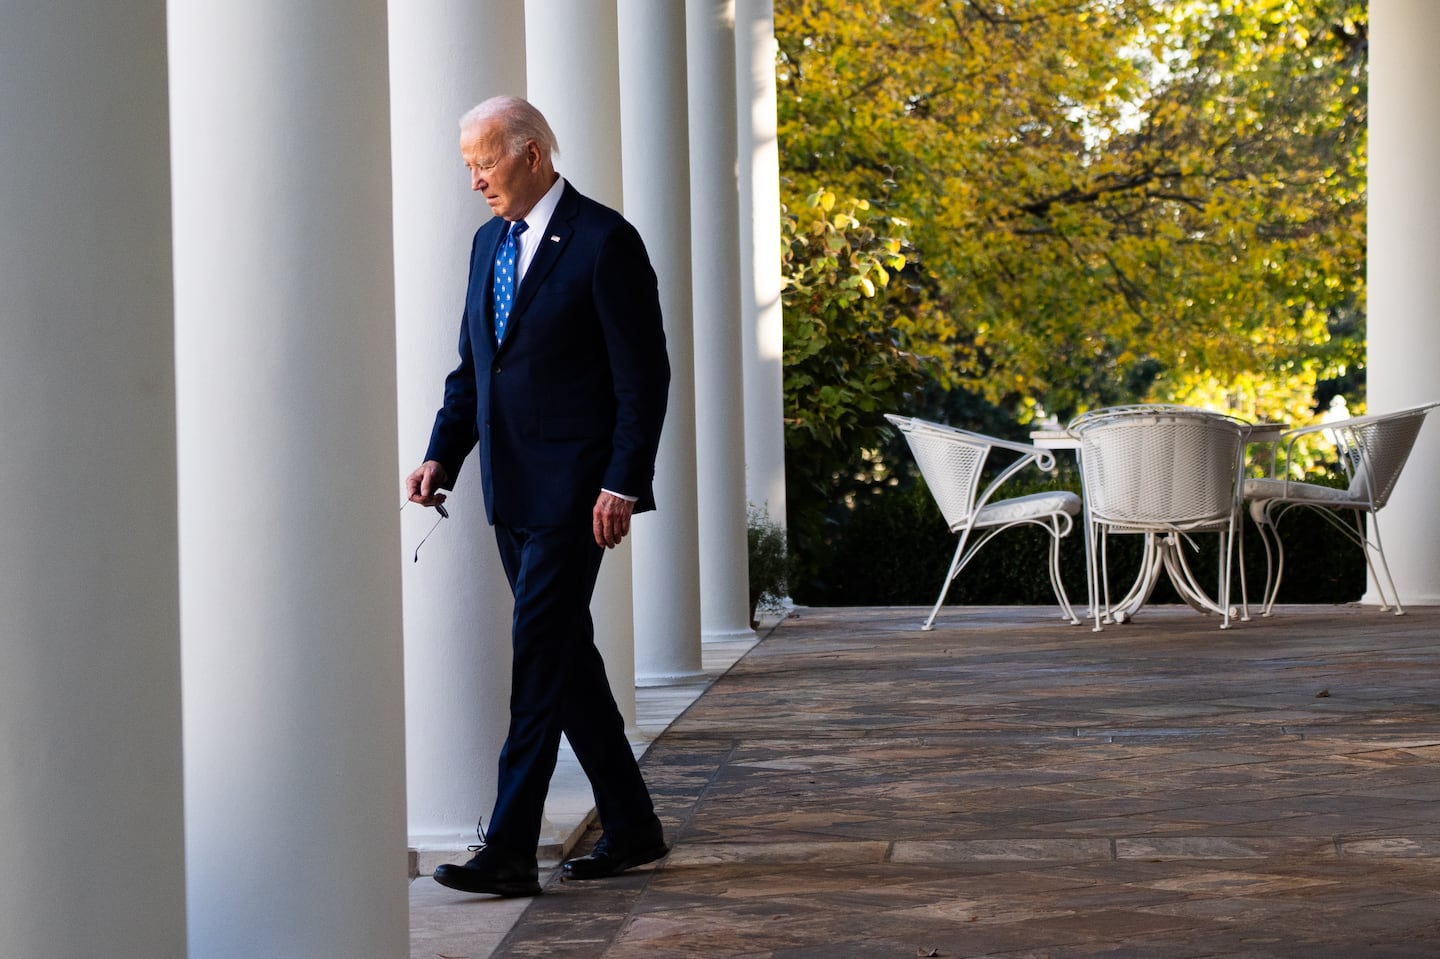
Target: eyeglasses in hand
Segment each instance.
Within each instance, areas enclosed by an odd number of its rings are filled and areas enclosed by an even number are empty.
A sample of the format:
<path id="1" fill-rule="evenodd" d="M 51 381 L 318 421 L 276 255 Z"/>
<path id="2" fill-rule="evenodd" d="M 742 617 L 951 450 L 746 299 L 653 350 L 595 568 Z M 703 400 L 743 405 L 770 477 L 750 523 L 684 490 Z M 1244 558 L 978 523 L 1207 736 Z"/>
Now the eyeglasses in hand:
<path id="1" fill-rule="evenodd" d="M 438 503 L 433 507 L 440 516 L 423 537 L 417 545 L 414 553 L 413 562 L 418 563 L 418 557 L 420 549 L 443 521 L 449 518 L 449 513 L 443 503 Z M 412 502 L 407 500 L 401 504 L 401 511 Z"/>

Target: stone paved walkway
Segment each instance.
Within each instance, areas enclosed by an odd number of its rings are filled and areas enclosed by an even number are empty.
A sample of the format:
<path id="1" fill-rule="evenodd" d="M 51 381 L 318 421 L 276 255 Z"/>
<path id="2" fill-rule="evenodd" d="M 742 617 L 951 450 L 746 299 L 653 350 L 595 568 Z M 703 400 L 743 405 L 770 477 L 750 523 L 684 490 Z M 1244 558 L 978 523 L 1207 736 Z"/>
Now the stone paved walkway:
<path id="1" fill-rule="evenodd" d="M 1369 607 L 1291 607 L 1227 631 L 1186 608 L 1148 608 L 1136 622 L 1098 633 L 1057 623 L 1044 608 L 948 609 L 933 633 L 916 630 L 924 611 L 909 609 L 799 610 L 718 681 L 652 745 L 642 762 L 675 849 L 662 864 L 596 883 L 549 882 L 492 954 L 497 957 L 713 957 L 801 959 L 938 956 L 1020 959 L 1261 959 L 1435 959 L 1440 943 L 1440 608 L 1416 608 L 1398 618 Z"/>

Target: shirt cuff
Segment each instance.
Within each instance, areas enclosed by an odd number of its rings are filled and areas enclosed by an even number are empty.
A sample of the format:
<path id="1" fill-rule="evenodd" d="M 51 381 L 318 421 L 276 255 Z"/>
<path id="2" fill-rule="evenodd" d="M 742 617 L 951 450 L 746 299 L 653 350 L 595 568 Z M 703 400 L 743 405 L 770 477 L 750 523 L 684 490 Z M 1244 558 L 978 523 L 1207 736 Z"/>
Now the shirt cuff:
<path id="1" fill-rule="evenodd" d="M 602 488 L 602 492 L 606 493 L 631 503 L 634 503 L 638 501 L 638 496 L 633 496 L 620 493 L 610 490 Z"/>

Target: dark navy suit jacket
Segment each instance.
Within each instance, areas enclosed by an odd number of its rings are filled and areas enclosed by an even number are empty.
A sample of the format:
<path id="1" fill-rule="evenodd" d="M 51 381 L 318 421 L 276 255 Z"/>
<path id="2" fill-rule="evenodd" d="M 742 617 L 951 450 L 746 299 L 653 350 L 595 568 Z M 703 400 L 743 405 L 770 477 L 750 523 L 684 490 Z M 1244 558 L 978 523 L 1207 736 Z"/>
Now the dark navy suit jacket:
<path id="1" fill-rule="evenodd" d="M 470 277 L 459 343 L 460 363 L 446 380 L 443 406 L 437 414 L 426 458 L 441 463 L 452 486 L 469 451 L 477 445 L 488 521 L 517 528 L 588 523 L 600 489 L 638 497 L 636 512 L 654 508 L 653 472 L 668 395 L 669 372 L 656 277 L 638 232 L 618 213 L 581 195 L 568 182 L 517 292 L 503 343 L 497 349 L 493 331 L 493 261 L 509 224 L 497 216 L 478 229 L 472 245 Z"/>

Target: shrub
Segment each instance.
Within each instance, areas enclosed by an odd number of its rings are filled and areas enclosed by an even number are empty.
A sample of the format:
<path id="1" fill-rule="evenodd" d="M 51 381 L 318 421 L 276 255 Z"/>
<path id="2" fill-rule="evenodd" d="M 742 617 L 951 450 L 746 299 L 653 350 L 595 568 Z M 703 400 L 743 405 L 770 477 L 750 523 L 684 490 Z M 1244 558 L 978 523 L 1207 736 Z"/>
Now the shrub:
<path id="1" fill-rule="evenodd" d="M 751 504 L 748 513 L 747 537 L 748 545 L 748 590 L 752 629 L 756 626 L 760 611 L 779 611 L 788 593 L 791 570 L 791 560 L 788 553 L 785 530 L 769 518 L 767 509 Z"/>

